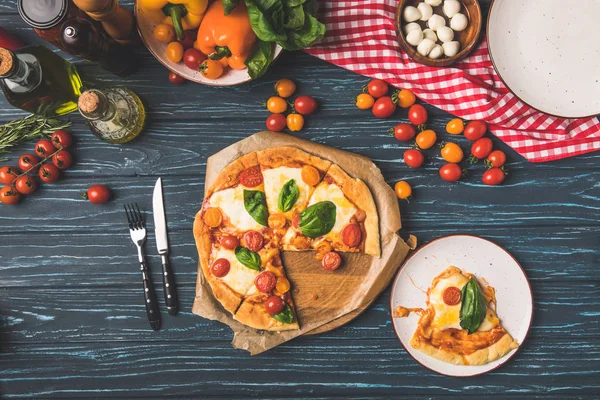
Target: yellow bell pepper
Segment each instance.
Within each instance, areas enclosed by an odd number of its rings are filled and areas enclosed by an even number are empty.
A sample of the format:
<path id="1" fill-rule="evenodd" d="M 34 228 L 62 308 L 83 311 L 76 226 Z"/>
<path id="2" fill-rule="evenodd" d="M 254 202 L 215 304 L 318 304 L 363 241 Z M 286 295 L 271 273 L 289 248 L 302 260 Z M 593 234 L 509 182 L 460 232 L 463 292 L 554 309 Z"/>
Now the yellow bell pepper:
<path id="1" fill-rule="evenodd" d="M 184 30 L 191 30 L 199 27 L 205 12 L 208 5 L 208 0 L 139 0 L 141 9 L 148 18 L 158 23 L 164 23 L 173 26 L 178 39 L 184 40 Z"/>

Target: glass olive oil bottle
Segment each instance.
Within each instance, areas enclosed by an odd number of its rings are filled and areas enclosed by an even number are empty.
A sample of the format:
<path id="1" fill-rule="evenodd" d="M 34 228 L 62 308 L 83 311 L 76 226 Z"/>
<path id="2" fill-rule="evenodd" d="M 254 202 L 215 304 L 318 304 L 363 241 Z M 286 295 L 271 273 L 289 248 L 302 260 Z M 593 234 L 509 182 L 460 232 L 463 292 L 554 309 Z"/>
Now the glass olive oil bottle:
<path id="1" fill-rule="evenodd" d="M 47 48 L 39 46 L 27 46 L 13 51 L 0 47 L 0 86 L 10 104 L 25 111 L 49 117 L 54 117 L 72 112 L 77 109 L 77 99 L 81 92 L 82 83 L 75 66 Z"/>

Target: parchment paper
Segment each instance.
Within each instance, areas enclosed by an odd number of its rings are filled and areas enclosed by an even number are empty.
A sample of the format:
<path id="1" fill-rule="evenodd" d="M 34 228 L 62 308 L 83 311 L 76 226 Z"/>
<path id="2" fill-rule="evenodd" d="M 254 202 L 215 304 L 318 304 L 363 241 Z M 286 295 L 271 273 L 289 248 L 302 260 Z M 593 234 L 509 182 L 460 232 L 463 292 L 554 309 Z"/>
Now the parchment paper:
<path id="1" fill-rule="evenodd" d="M 351 176 L 359 178 L 365 182 L 372 192 L 379 214 L 382 253 L 380 258 L 362 254 L 344 253 L 342 267 L 332 273 L 322 269 L 319 261 L 314 259 L 314 252 L 282 252 L 282 258 L 286 273 L 292 285 L 292 295 L 297 311 L 300 329 L 295 331 L 273 332 L 259 331 L 238 323 L 220 304 L 214 297 L 210 287 L 205 280 L 199 263 L 195 300 L 191 312 L 206 318 L 222 322 L 230 326 L 234 333 L 233 346 L 246 350 L 254 355 L 272 348 L 293 338 L 312 331 L 319 332 L 320 327 L 331 329 L 337 319 L 343 324 L 365 309 L 388 284 L 411 248 L 395 233 L 401 228 L 400 214 L 396 196 L 372 161 L 365 157 L 280 133 L 263 131 L 241 140 L 208 158 L 205 187 L 209 187 L 222 169 L 234 160 L 251 152 L 279 146 L 294 146 L 337 164 Z"/>

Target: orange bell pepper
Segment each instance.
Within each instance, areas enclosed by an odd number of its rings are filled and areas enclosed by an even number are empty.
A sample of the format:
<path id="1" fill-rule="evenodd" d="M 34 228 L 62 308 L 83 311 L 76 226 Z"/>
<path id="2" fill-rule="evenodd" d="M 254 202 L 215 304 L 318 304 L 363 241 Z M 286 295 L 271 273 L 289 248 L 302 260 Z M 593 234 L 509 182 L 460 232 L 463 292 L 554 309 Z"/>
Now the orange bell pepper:
<path id="1" fill-rule="evenodd" d="M 227 15 L 225 15 L 222 0 L 218 0 L 211 3 L 200 25 L 197 38 L 197 44 L 200 50 L 210 58 L 216 60 L 226 58 L 229 66 L 234 69 L 246 69 L 245 62 L 252 52 L 255 43 L 257 38 L 252 29 L 245 4 L 241 2 Z"/>

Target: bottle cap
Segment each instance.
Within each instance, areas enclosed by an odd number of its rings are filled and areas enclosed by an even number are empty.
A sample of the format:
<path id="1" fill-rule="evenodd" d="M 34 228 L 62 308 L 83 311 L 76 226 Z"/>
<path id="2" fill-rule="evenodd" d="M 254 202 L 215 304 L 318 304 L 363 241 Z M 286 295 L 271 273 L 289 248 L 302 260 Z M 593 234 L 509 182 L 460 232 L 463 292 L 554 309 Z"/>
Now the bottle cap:
<path id="1" fill-rule="evenodd" d="M 41 29 L 49 29 L 59 24 L 67 14 L 69 5 L 69 0 L 18 0 L 17 3 L 19 13 L 22 19 L 29 25 L 34 28 Z"/>
<path id="2" fill-rule="evenodd" d="M 12 70 L 15 64 L 14 59 L 14 53 L 7 49 L 0 47 L 0 77 L 8 75 Z"/>
<path id="3" fill-rule="evenodd" d="M 97 93 L 88 90 L 88 91 L 83 92 L 80 96 L 78 100 L 78 106 L 81 111 L 85 113 L 92 113 L 96 111 L 100 103 L 100 99 Z"/>

